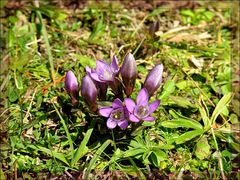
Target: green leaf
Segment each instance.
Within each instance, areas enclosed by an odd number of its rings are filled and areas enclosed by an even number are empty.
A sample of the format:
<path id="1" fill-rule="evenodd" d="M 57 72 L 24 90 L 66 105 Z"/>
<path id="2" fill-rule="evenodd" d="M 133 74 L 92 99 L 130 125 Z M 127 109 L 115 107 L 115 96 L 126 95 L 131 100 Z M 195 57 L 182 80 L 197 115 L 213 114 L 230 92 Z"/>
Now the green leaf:
<path id="1" fill-rule="evenodd" d="M 208 143 L 207 137 L 205 136 L 203 136 L 199 141 L 197 144 L 196 151 L 195 150 L 195 155 L 201 160 L 205 159 L 206 158 L 210 155 L 210 145 Z"/>
<path id="2" fill-rule="evenodd" d="M 174 117 L 174 119 L 183 118 L 183 119 L 194 120 L 190 118 L 189 118 L 185 116 L 184 116 L 178 112 L 177 113 L 174 109 L 170 109 L 169 112 L 170 115 Z"/>
<path id="3" fill-rule="evenodd" d="M 204 133 L 204 131 L 200 129 L 196 129 L 198 130 L 189 131 L 179 136 L 176 140 L 176 144 L 181 144 L 194 138 L 197 136 L 202 135 L 200 134 Z"/>
<path id="4" fill-rule="evenodd" d="M 210 127 L 210 122 L 208 109 L 203 99 L 203 96 L 200 96 L 199 101 L 199 111 L 201 115 L 202 121 L 203 119 L 204 127 L 205 129 L 209 129 Z"/>
<path id="5" fill-rule="evenodd" d="M 152 151 L 152 152 L 150 156 L 151 161 L 156 167 L 160 167 L 160 162 L 167 159 L 167 156 L 165 152 L 160 150 L 156 150 L 158 151 Z"/>
<path id="6" fill-rule="evenodd" d="M 15 102 L 19 97 L 18 90 L 14 88 L 11 86 L 8 92 L 8 97 L 10 102 Z"/>
<path id="7" fill-rule="evenodd" d="M 188 16 L 193 17 L 195 16 L 195 14 L 192 10 L 188 9 L 183 9 L 185 10 L 181 10 L 180 14 L 184 16 Z"/>
<path id="8" fill-rule="evenodd" d="M 154 126 L 155 122 L 156 121 L 149 122 L 151 121 L 144 121 L 142 124 L 142 126 L 146 126 L 144 127 L 149 126 Z"/>
<path id="9" fill-rule="evenodd" d="M 75 153 L 71 161 L 71 166 L 73 167 L 78 160 L 86 154 L 88 149 L 86 146 L 89 140 L 93 130 L 95 123 L 95 121 L 92 121 L 90 127 L 87 131 L 82 142 L 81 143 L 79 147 Z"/>
<path id="10" fill-rule="evenodd" d="M 93 30 L 89 37 L 90 42 L 94 42 L 93 41 L 96 43 L 97 43 L 96 39 L 97 40 L 104 34 L 105 28 L 106 27 L 103 20 L 104 18 L 103 19 L 103 14 L 102 14 L 98 16 L 101 16 L 99 17 L 98 17 L 96 25 L 95 25 Z"/>
<path id="11" fill-rule="evenodd" d="M 93 59 L 89 57 L 84 55 L 74 54 L 73 55 L 77 60 L 78 58 L 79 63 L 84 67 L 89 66 L 90 68 L 94 68 L 96 65 L 96 61 Z"/>
<path id="12" fill-rule="evenodd" d="M 192 107 L 190 108 L 195 108 L 195 105 L 190 102 L 191 101 L 186 98 L 186 97 L 174 96 L 170 96 L 169 99 L 171 101 L 173 101 L 168 103 L 173 103 L 181 107 L 187 108 Z"/>
<path id="13" fill-rule="evenodd" d="M 10 67 L 13 71 L 18 70 L 21 72 L 23 72 L 24 68 L 23 67 L 27 65 L 29 61 L 29 55 L 27 53 L 23 53 L 21 54 L 17 57 L 12 58 L 12 60 L 10 66 Z"/>
<path id="14" fill-rule="evenodd" d="M 107 147 L 112 141 L 110 140 L 106 140 L 102 145 L 95 153 L 87 167 L 87 169 L 83 179 L 88 179 L 90 172 L 95 164 L 97 160 L 99 157 Z"/>
<path id="15" fill-rule="evenodd" d="M 198 122 L 199 121 L 185 119 L 181 118 L 177 118 L 179 119 L 169 120 L 171 121 L 165 121 L 160 124 L 163 126 L 169 128 L 176 128 L 183 127 L 188 128 L 199 129 L 203 129 L 202 125 Z"/>
<path id="16" fill-rule="evenodd" d="M 136 148 L 133 148 L 128 150 L 124 152 L 123 157 L 132 157 L 136 156 L 140 154 L 142 154 L 147 150 L 143 148 L 138 148 L 140 147 Z"/>
<path id="17" fill-rule="evenodd" d="M 69 164 L 67 160 L 64 155 L 64 154 L 57 152 L 51 150 L 44 147 L 43 147 L 36 145 L 28 145 L 28 147 L 34 149 L 38 151 L 41 151 L 47 154 L 56 158 L 57 159 L 58 159 L 63 162 L 69 166 Z"/>
<path id="18" fill-rule="evenodd" d="M 159 100 L 160 98 L 163 102 L 165 98 L 166 100 L 172 92 L 173 93 L 175 89 L 175 84 L 173 80 L 168 80 L 165 84 L 163 88 L 163 92 L 162 93 L 159 97 Z"/>
<path id="19" fill-rule="evenodd" d="M 230 102 L 232 98 L 232 93 L 227 93 L 229 94 L 224 95 L 218 103 L 214 110 L 210 119 L 211 123 L 213 124 L 217 118 L 219 114 L 220 114 L 224 111 L 226 107 Z"/>
<path id="20" fill-rule="evenodd" d="M 160 146 L 157 148 L 162 149 L 173 149 L 175 146 L 171 144 L 166 144 L 162 145 L 158 145 Z"/>
<path id="21" fill-rule="evenodd" d="M 154 9 L 151 13 L 149 13 L 148 17 L 151 17 L 159 15 L 164 12 L 169 11 L 169 10 L 170 9 L 161 7 L 159 8 Z"/>

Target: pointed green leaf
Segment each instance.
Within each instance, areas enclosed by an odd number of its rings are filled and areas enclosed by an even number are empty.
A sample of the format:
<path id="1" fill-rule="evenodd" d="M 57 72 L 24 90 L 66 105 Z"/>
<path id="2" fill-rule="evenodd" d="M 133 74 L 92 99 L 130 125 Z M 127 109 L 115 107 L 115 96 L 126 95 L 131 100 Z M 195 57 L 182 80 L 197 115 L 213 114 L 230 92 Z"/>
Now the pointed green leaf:
<path id="1" fill-rule="evenodd" d="M 166 121 L 162 122 L 162 124 L 161 125 L 168 128 L 176 128 L 183 127 L 188 128 L 199 129 L 203 129 L 202 125 L 197 121 L 193 120 L 186 119 L 180 118 L 172 120 L 169 121 Z"/>
<path id="2" fill-rule="evenodd" d="M 71 161 L 71 166 L 74 166 L 77 161 L 87 153 L 88 148 L 86 146 L 89 140 L 93 130 L 95 123 L 95 121 L 92 121 L 90 127 L 87 131 L 84 137 L 84 138 L 81 143 L 79 147 L 76 152 L 75 152 L 72 160 Z"/>
<path id="3" fill-rule="evenodd" d="M 170 94 L 174 92 L 175 88 L 175 84 L 173 80 L 168 80 L 165 84 L 163 88 L 163 92 L 162 92 L 160 97 L 158 98 L 162 100 L 160 101 L 163 101 L 168 98 Z"/>
<path id="4" fill-rule="evenodd" d="M 200 96 L 199 101 L 199 111 L 201 115 L 201 119 L 202 118 L 204 124 L 204 128 L 206 129 L 210 128 L 210 122 L 208 109 L 204 101 L 202 96 Z"/>
<path id="5" fill-rule="evenodd" d="M 106 140 L 102 145 L 95 153 L 93 157 L 89 163 L 87 167 L 86 174 L 85 172 L 84 179 L 88 179 L 90 172 L 95 164 L 99 157 L 108 146 L 112 141 L 110 140 Z"/>
<path id="6" fill-rule="evenodd" d="M 124 152 L 123 157 L 132 157 L 136 156 L 140 154 L 142 154 L 147 150 L 143 148 L 133 148 L 131 149 L 130 149 Z"/>
<path id="7" fill-rule="evenodd" d="M 152 162 L 156 167 L 160 167 L 160 162 L 167 159 L 167 156 L 165 152 L 160 150 L 156 151 L 153 151 L 150 156 L 150 158 Z"/>
<path id="8" fill-rule="evenodd" d="M 200 134 L 204 133 L 204 131 L 200 129 L 197 130 L 189 131 L 179 136 L 176 140 L 176 144 L 181 144 L 194 138 L 197 136 L 202 135 Z"/>
<path id="9" fill-rule="evenodd" d="M 51 156 L 52 156 L 68 165 L 69 167 L 69 164 L 63 153 L 56 152 L 41 146 L 33 145 L 28 145 L 28 147 L 34 149 L 38 151 L 41 151 Z"/>
<path id="10" fill-rule="evenodd" d="M 220 114 L 224 111 L 226 107 L 230 102 L 232 98 L 232 93 L 227 93 L 229 94 L 225 94 L 218 103 L 214 110 L 212 114 L 211 119 L 210 119 L 212 124 L 214 123 L 218 116 Z"/>

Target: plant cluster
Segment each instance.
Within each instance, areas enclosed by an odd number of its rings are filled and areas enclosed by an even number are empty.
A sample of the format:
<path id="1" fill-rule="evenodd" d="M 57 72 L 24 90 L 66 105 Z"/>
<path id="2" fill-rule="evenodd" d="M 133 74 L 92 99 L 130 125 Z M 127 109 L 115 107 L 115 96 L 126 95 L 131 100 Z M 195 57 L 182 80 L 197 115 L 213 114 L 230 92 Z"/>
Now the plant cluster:
<path id="1" fill-rule="evenodd" d="M 134 88 L 137 76 L 137 65 L 134 56 L 130 53 L 128 53 L 125 58 L 121 67 L 118 66 L 118 58 L 114 55 L 110 64 L 102 60 L 97 60 L 96 64 L 96 68 L 90 68 L 86 65 L 86 75 L 82 78 L 81 89 L 81 94 L 90 111 L 97 113 L 97 110 L 100 115 L 108 118 L 106 124 L 109 129 L 112 129 L 118 126 L 123 129 L 127 128 L 130 122 L 136 123 L 142 121 L 154 121 L 155 117 L 151 115 L 158 107 L 160 104 L 160 100 L 156 100 L 150 104 L 149 101 L 150 97 L 155 93 L 160 86 L 162 81 L 163 65 L 161 64 L 155 66 L 149 73 L 146 78 L 142 88 L 139 92 L 135 101 L 131 98 Z M 65 80 L 65 87 L 68 93 L 70 94 L 73 104 L 76 104 L 79 92 L 79 86 L 76 77 L 72 71 L 68 71 Z M 98 107 L 98 100 L 103 101 L 107 101 L 107 90 L 109 86 L 114 94 L 114 99 L 110 106 L 106 106 Z"/>

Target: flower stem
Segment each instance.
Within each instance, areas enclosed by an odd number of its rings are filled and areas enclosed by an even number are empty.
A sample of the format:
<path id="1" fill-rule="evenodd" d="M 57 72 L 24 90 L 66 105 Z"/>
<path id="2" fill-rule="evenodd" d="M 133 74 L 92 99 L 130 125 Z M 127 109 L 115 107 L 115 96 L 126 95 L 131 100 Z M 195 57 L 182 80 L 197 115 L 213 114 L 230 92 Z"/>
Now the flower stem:
<path id="1" fill-rule="evenodd" d="M 115 141 L 115 139 L 114 134 L 112 129 L 111 131 L 113 142 L 114 149 L 116 152 L 117 149 Z"/>

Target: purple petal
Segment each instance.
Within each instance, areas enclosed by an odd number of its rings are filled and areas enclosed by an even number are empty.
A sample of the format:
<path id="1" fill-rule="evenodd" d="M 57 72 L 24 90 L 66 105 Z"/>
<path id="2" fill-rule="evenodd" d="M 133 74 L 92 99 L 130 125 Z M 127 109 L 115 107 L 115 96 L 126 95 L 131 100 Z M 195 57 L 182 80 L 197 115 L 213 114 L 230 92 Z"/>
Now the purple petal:
<path id="1" fill-rule="evenodd" d="M 110 118 L 107 120 L 107 127 L 110 129 L 112 129 L 116 127 L 117 126 L 117 122 L 113 120 Z"/>
<path id="2" fill-rule="evenodd" d="M 158 107 L 160 104 L 160 100 L 157 100 L 155 101 L 149 105 L 149 114 L 153 113 Z"/>
<path id="3" fill-rule="evenodd" d="M 112 104 L 113 109 L 122 108 L 123 106 L 123 105 L 122 101 L 118 98 L 114 100 Z"/>
<path id="4" fill-rule="evenodd" d="M 129 120 L 133 122 L 139 122 L 140 121 L 137 117 L 132 114 L 129 116 Z"/>
<path id="5" fill-rule="evenodd" d="M 97 73 L 101 73 L 101 72 L 105 70 L 103 69 L 108 69 L 109 68 L 109 64 L 102 60 L 97 60 L 96 65 L 96 69 Z"/>
<path id="6" fill-rule="evenodd" d="M 118 71 L 118 60 L 116 56 L 114 55 L 111 63 L 111 67 L 114 73 L 117 73 Z"/>
<path id="7" fill-rule="evenodd" d="M 131 99 L 130 98 L 126 98 L 125 101 L 125 103 L 126 107 L 129 112 L 133 113 L 134 110 L 136 105 L 134 101 Z"/>
<path id="8" fill-rule="evenodd" d="M 99 111 L 100 114 L 105 117 L 109 117 L 113 109 L 109 107 L 102 107 Z"/>
<path id="9" fill-rule="evenodd" d="M 90 67 L 86 66 L 85 69 L 87 73 L 92 73 L 92 69 Z"/>
<path id="10" fill-rule="evenodd" d="M 152 96 L 154 93 L 160 86 L 162 81 L 163 66 L 164 65 L 160 64 L 156 66 L 148 73 L 147 77 L 144 83 L 143 87 L 147 88 L 149 95 L 150 96 Z"/>
<path id="11" fill-rule="evenodd" d="M 66 90 L 70 93 L 74 93 L 73 92 L 78 90 L 78 84 L 77 79 L 73 72 L 70 70 L 69 70 L 66 75 L 65 80 L 65 86 Z"/>
<path id="12" fill-rule="evenodd" d="M 82 85 L 81 88 L 81 94 L 85 101 L 88 104 L 89 108 L 90 106 L 95 108 L 93 109 L 96 110 L 97 110 L 97 106 L 96 102 L 97 98 L 97 89 L 94 82 L 93 81 L 89 75 L 87 75 L 83 77 L 81 85 Z"/>
<path id="13" fill-rule="evenodd" d="M 104 83 L 105 81 L 100 80 L 98 74 L 96 73 L 90 73 L 91 78 L 95 80 L 95 81 L 102 82 Z"/>
<path id="14" fill-rule="evenodd" d="M 143 120 L 148 121 L 154 121 L 155 119 L 155 117 L 149 116 L 145 118 L 143 118 Z"/>
<path id="15" fill-rule="evenodd" d="M 124 121 L 119 121 L 118 124 L 119 127 L 123 129 L 126 129 L 128 126 L 128 121 L 126 120 L 122 120 Z"/>
<path id="16" fill-rule="evenodd" d="M 146 88 L 142 88 L 138 94 L 136 102 L 137 102 L 137 105 L 147 105 L 148 104 L 149 96 Z"/>

